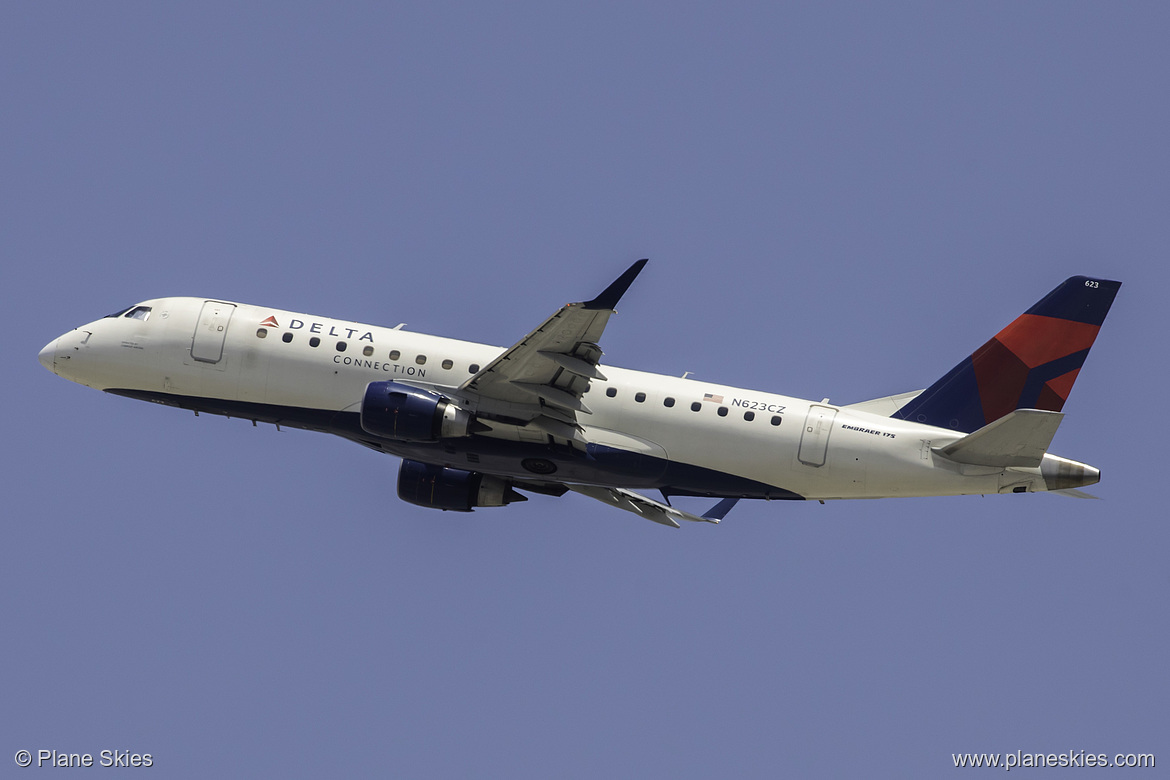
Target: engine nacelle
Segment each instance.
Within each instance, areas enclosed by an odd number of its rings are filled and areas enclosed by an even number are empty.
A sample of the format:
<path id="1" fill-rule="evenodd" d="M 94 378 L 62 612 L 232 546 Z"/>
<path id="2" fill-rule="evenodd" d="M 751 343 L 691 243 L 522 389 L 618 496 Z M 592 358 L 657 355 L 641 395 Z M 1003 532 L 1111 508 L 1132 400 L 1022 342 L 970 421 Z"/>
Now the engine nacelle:
<path id="1" fill-rule="evenodd" d="M 512 490 L 510 482 L 501 478 L 480 473 L 404 459 L 400 469 L 398 484 L 398 495 L 404 501 L 420 506 L 445 510 L 468 512 L 475 507 L 503 506 L 515 501 L 526 501 L 526 497 Z"/>
<path id="2" fill-rule="evenodd" d="M 393 381 L 370 382 L 366 389 L 360 410 L 360 423 L 363 430 L 373 435 L 408 442 L 435 442 L 443 438 L 468 436 L 473 416 L 435 393 Z"/>

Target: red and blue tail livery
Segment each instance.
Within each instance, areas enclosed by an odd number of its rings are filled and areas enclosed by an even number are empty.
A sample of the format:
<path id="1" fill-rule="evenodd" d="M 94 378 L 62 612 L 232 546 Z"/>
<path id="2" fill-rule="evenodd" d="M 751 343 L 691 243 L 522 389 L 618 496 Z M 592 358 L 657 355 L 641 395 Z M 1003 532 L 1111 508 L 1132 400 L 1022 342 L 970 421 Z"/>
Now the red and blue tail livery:
<path id="1" fill-rule="evenodd" d="M 1121 282 L 1078 276 L 1069 278 L 958 365 L 893 415 L 897 418 L 968 433 L 976 431 L 1020 408 L 1060 412 L 1120 287 Z"/>

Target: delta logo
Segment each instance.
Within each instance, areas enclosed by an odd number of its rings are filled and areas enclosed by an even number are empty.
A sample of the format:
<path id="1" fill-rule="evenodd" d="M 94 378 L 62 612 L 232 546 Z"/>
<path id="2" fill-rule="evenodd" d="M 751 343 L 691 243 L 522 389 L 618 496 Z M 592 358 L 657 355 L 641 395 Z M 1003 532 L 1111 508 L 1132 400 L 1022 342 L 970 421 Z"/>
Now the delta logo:
<path id="1" fill-rule="evenodd" d="M 354 338 L 355 334 L 362 333 L 357 338 L 361 341 L 374 342 L 372 331 L 363 331 L 334 324 L 328 326 L 328 331 L 326 332 L 326 323 L 316 322 L 307 323 L 301 319 L 293 318 L 288 321 L 287 330 L 307 329 L 310 333 L 319 334 L 342 338 Z M 281 328 L 274 314 L 270 315 L 259 323 L 260 327 L 273 328 Z M 339 327 L 345 334 L 337 331 Z"/>

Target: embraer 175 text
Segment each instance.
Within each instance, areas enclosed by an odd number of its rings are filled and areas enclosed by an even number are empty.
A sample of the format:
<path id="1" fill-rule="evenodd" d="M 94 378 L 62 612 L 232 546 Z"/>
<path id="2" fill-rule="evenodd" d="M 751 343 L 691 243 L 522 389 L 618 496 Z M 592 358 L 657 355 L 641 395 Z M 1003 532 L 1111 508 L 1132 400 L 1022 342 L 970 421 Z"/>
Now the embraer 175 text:
<path id="1" fill-rule="evenodd" d="M 1047 453 L 1069 393 L 1121 283 L 1079 276 L 1068 279 L 926 390 L 842 406 L 602 365 L 601 335 L 616 305 L 645 264 L 641 259 L 593 300 L 566 305 L 509 349 L 238 303 L 189 297 L 149 300 L 76 329 L 50 342 L 38 356 L 44 367 L 71 381 L 118 395 L 203 412 L 331 433 L 401 458 L 398 496 L 419 506 L 462 512 L 526 499 L 517 490 L 557 496 L 571 490 L 677 528 L 679 520 L 719 522 L 739 499 L 837 499 L 1058 491 L 1084 496 L 1075 489 L 1099 481 L 1098 469 Z M 673 496 L 703 496 L 723 499 L 701 517 L 670 505 Z M 634 490 L 658 490 L 661 502 Z"/>

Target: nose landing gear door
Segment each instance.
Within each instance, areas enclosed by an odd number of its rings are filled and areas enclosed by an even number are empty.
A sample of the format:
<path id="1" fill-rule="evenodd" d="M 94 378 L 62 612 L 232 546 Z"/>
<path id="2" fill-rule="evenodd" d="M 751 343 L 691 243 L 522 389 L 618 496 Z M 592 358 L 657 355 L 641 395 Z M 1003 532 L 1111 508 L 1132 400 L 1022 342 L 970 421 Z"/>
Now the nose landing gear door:
<path id="1" fill-rule="evenodd" d="M 194 334 L 191 350 L 191 356 L 194 360 L 206 363 L 218 363 L 222 357 L 227 328 L 235 308 L 234 304 L 211 301 L 206 301 L 203 305 Z"/>

